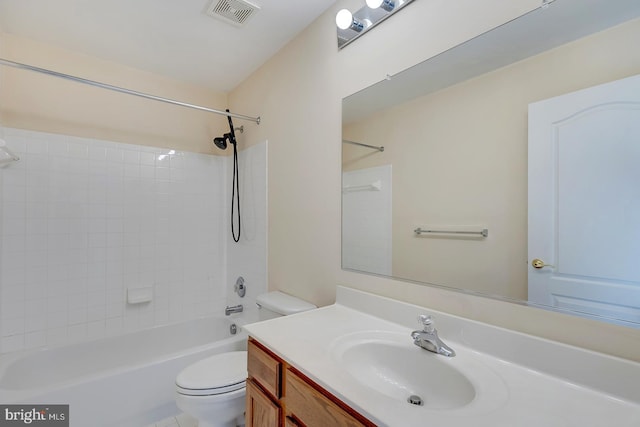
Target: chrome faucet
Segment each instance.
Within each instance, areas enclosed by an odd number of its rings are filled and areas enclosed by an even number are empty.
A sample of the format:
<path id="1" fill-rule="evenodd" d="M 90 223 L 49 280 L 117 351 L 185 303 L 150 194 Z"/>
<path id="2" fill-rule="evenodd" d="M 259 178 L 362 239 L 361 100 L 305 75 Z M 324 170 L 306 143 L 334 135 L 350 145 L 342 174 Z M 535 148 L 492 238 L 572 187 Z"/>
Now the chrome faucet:
<path id="1" fill-rule="evenodd" d="M 455 351 L 442 342 L 442 341 L 438 336 L 437 330 L 434 328 L 432 319 L 430 315 L 421 315 L 417 318 L 423 326 L 423 331 L 417 330 L 412 332 L 410 336 L 414 339 L 414 344 L 429 351 L 449 357 L 455 357 Z"/>
<path id="2" fill-rule="evenodd" d="M 241 304 L 233 306 L 227 306 L 225 309 L 225 315 L 228 316 L 233 313 L 239 313 L 243 311 L 243 305 Z"/>

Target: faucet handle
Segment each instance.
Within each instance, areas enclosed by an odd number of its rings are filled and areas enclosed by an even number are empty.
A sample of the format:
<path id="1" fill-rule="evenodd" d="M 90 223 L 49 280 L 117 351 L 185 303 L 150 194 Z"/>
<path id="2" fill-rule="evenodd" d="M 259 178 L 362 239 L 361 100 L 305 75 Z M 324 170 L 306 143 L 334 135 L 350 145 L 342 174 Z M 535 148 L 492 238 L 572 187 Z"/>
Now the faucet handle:
<path id="1" fill-rule="evenodd" d="M 423 327 L 423 331 L 429 333 L 433 333 L 434 331 L 433 320 L 431 315 L 428 315 L 422 314 L 418 316 L 418 320 L 421 324 Z"/>

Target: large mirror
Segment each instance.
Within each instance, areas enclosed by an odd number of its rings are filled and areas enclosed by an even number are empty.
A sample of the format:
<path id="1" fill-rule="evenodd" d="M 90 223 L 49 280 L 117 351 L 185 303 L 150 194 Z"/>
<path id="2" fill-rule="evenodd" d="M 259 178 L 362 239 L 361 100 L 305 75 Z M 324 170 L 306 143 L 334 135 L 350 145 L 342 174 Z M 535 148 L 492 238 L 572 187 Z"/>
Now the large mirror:
<path id="1" fill-rule="evenodd" d="M 343 269 L 376 274 L 534 305 L 640 328 L 640 76 L 640 4 L 638 0 L 558 0 L 348 97 L 343 100 L 342 261 Z"/>

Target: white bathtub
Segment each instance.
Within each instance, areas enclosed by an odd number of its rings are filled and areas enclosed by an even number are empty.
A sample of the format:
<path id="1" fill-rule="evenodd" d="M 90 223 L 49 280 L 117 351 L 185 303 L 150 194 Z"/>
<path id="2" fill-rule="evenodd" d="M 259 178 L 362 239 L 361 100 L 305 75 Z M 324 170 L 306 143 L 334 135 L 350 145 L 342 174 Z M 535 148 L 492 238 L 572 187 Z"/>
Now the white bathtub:
<path id="1" fill-rule="evenodd" d="M 141 427 L 178 413 L 174 400 L 175 378 L 180 370 L 199 359 L 222 352 L 246 349 L 247 336 L 240 325 L 246 323 L 249 315 L 234 317 L 209 317 L 98 340 L 18 354 L 3 355 L 0 359 L 0 403 L 70 404 L 70 427 L 96 427 L 100 426 Z M 232 336 L 229 330 L 232 323 L 238 324 L 238 333 Z"/>

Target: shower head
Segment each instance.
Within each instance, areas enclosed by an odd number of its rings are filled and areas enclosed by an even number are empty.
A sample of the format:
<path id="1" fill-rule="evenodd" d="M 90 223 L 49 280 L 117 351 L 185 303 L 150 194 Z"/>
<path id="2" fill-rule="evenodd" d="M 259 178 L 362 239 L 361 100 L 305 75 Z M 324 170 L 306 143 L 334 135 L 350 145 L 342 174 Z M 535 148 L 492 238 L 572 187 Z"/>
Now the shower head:
<path id="1" fill-rule="evenodd" d="M 224 151 L 227 147 L 227 139 L 235 148 L 236 144 L 235 131 L 232 120 L 231 116 L 228 116 L 228 120 L 230 129 L 230 133 L 226 133 L 221 137 L 216 137 L 213 141 L 216 146 Z M 237 129 L 243 134 L 244 129 L 242 125 Z M 229 112 L 228 108 L 226 111 Z"/>
<path id="2" fill-rule="evenodd" d="M 223 150 L 227 148 L 227 145 L 229 141 L 234 146 L 236 143 L 235 137 L 230 133 L 226 133 L 221 137 L 215 137 L 213 141 L 215 145 L 219 148 Z"/>
<path id="3" fill-rule="evenodd" d="M 217 137 L 213 139 L 213 143 L 219 148 L 223 150 L 227 149 L 228 141 L 235 147 L 236 145 L 235 130 L 239 130 L 241 134 L 244 130 L 244 125 L 237 128 L 234 128 L 231 116 L 228 116 L 228 120 L 230 129 L 230 133 L 226 133 L 221 137 Z M 225 110 L 229 113 L 229 108 Z"/>
<path id="4" fill-rule="evenodd" d="M 227 143 L 226 138 L 222 137 L 215 137 L 213 141 L 216 146 L 221 149 L 224 150 L 227 148 Z"/>

